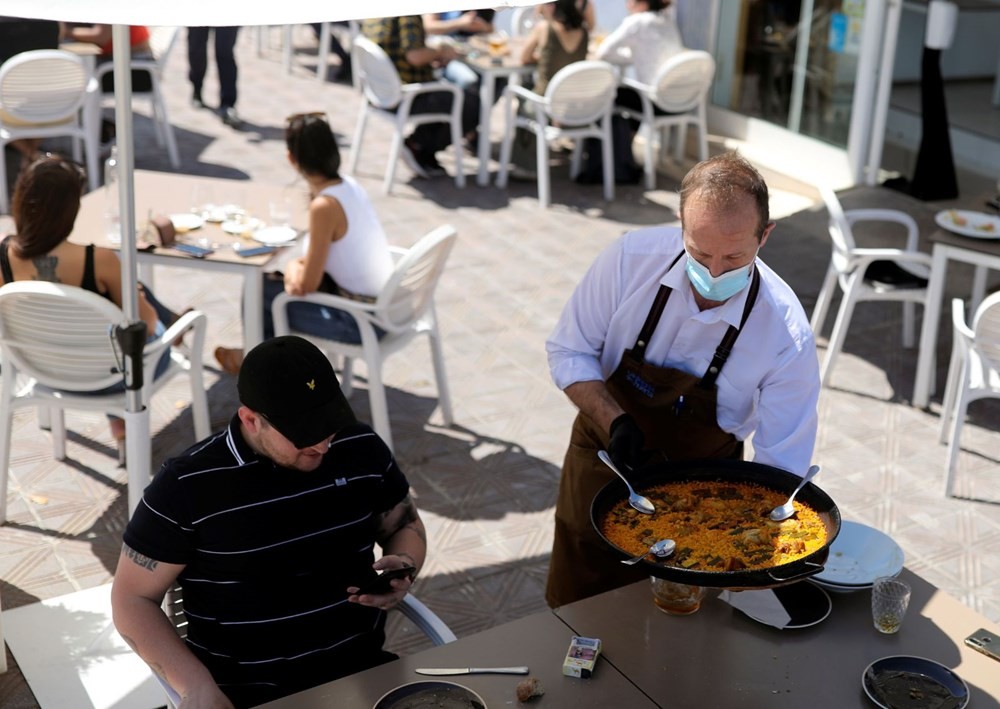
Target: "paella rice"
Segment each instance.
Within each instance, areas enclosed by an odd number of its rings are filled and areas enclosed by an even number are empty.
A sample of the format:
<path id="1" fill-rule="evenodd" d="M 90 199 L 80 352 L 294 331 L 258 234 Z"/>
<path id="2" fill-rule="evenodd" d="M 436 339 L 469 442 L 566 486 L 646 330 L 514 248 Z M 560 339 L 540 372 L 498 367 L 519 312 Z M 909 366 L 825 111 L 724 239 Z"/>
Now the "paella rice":
<path id="1" fill-rule="evenodd" d="M 640 554 L 656 541 L 666 538 L 674 539 L 678 547 L 671 558 L 656 560 L 666 565 L 702 571 L 725 571 L 769 568 L 796 561 L 822 548 L 828 539 L 826 527 L 816 510 L 796 500 L 794 504 L 796 515 L 782 522 L 773 522 L 767 517 L 772 508 L 786 502 L 786 494 L 752 483 L 693 481 L 658 484 L 642 491 L 654 504 L 656 511 L 651 515 L 642 514 L 631 508 L 626 499 L 616 502 L 601 521 L 601 531 L 607 540 L 630 555 Z"/>

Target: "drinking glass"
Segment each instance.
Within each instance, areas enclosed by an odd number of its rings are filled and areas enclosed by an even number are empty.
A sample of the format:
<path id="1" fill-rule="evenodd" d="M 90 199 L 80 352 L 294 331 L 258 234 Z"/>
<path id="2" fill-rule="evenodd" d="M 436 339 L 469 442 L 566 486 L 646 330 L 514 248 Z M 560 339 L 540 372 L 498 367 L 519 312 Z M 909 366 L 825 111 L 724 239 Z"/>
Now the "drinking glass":
<path id="1" fill-rule="evenodd" d="M 211 213 L 215 207 L 214 191 L 210 186 L 202 184 L 196 184 L 192 189 L 190 205 L 191 212 L 207 220 L 211 217 Z"/>
<path id="2" fill-rule="evenodd" d="M 872 615 L 875 628 L 881 633 L 890 634 L 898 632 L 906 612 L 912 591 L 907 583 L 895 577 L 878 577 L 874 582 L 872 589 Z"/>
<path id="3" fill-rule="evenodd" d="M 701 602 L 705 596 L 708 589 L 704 587 L 672 582 L 653 576 L 651 579 L 654 602 L 659 609 L 671 615 L 689 615 L 699 610 Z"/>
<path id="4" fill-rule="evenodd" d="M 292 208 L 291 197 L 284 195 L 279 198 L 274 199 L 269 202 L 269 216 L 271 225 L 286 227 L 290 226 Z"/>

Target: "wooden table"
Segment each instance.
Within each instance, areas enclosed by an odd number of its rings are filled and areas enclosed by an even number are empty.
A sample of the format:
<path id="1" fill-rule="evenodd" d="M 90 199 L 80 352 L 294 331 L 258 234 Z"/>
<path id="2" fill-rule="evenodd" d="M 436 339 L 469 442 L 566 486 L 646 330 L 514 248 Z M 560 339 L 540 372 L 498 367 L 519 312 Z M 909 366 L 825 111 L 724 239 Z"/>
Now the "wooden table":
<path id="1" fill-rule="evenodd" d="M 602 709 L 617 708 L 640 709 L 657 706 L 610 664 L 600 658 L 592 678 L 582 679 L 561 675 L 562 666 L 573 632 L 550 611 L 544 611 L 441 646 L 403 657 L 399 660 L 262 705 L 271 709 L 329 709 L 333 707 L 371 708 L 379 698 L 395 687 L 424 680 L 447 680 L 463 685 L 477 692 L 491 709 L 519 705 L 515 697 L 516 686 L 525 676 L 488 674 L 434 677 L 419 675 L 413 669 L 420 667 L 510 666 L 528 665 L 531 676 L 538 678 L 546 692 L 536 703 L 541 707 L 581 709 Z"/>
<path id="2" fill-rule="evenodd" d="M 141 281 L 153 289 L 152 265 L 240 274 L 243 278 L 242 319 L 245 351 L 263 340 L 263 293 L 262 274 L 266 265 L 277 258 L 278 253 L 247 257 L 240 257 L 232 246 L 260 246 L 250 238 L 225 233 L 218 224 L 206 222 L 201 229 L 178 235 L 178 241 L 194 243 L 203 239 L 215 248 L 215 252 L 203 259 L 194 258 L 174 249 L 158 247 L 151 251 L 139 251 L 137 256 Z M 161 215 L 190 212 L 193 195 L 197 187 L 210 189 L 217 203 L 239 202 L 252 216 L 265 217 L 269 202 L 283 198 L 283 186 L 250 182 L 135 170 L 135 213 L 140 232 L 148 214 Z M 95 245 L 118 250 L 120 246 L 109 241 L 105 234 L 104 213 L 108 197 L 106 187 L 85 194 L 70 240 L 76 243 Z M 292 227 L 298 229 L 302 227 L 306 212 L 304 202 L 302 210 L 292 210 Z"/>
<path id="3" fill-rule="evenodd" d="M 923 408 L 927 406 L 933 389 L 933 368 L 946 275 L 949 260 L 968 263 L 976 267 L 973 283 L 971 304 L 974 309 L 982 299 L 985 289 L 987 269 L 1000 270 L 1000 239 L 984 239 L 964 236 L 939 228 L 930 237 L 933 246 L 931 272 L 928 285 L 928 302 L 921 330 L 913 400 L 914 407 Z"/>
<path id="4" fill-rule="evenodd" d="M 869 591 L 832 595 L 833 607 L 829 618 L 814 627 L 782 631 L 752 620 L 711 594 L 695 615 L 668 616 L 653 605 L 649 583 L 644 581 L 557 609 L 555 613 L 579 635 L 600 637 L 604 646 L 602 661 L 613 666 L 659 706 L 675 709 L 714 707 L 779 708 L 871 706 L 861 686 L 862 671 L 875 659 L 900 654 L 930 658 L 956 671 L 971 688 L 970 707 L 996 707 L 1000 691 L 1000 663 L 963 645 L 964 638 L 981 627 L 1000 632 L 1000 628 L 905 568 L 900 576 L 912 586 L 912 599 L 900 632 L 884 636 L 872 627 Z"/>

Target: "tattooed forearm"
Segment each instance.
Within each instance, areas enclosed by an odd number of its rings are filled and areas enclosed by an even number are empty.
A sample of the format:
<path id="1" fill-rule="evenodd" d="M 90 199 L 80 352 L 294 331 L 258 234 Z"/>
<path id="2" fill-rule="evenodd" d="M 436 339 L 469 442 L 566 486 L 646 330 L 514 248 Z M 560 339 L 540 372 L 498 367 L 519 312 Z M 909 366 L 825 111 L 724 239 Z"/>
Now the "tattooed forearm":
<path id="1" fill-rule="evenodd" d="M 159 563 L 158 561 L 142 554 L 129 547 L 128 545 L 123 544 L 123 553 L 138 566 L 148 569 L 150 571 L 155 571 Z"/>

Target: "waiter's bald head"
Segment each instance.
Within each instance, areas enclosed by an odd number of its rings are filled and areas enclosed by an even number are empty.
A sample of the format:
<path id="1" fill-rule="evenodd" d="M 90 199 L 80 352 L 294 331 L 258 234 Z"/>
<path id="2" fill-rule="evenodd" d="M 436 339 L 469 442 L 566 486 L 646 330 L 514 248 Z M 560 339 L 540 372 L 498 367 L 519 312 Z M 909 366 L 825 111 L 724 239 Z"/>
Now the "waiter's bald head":
<path id="1" fill-rule="evenodd" d="M 746 160 L 736 152 L 729 152 L 698 163 L 683 178 L 680 191 L 680 209 L 682 221 L 686 203 L 693 198 L 704 201 L 707 206 L 713 209 L 726 210 L 741 204 L 748 198 L 753 200 L 759 217 L 757 235 L 760 240 L 769 222 L 769 203 L 768 188 L 761 174 Z"/>

